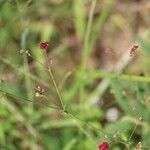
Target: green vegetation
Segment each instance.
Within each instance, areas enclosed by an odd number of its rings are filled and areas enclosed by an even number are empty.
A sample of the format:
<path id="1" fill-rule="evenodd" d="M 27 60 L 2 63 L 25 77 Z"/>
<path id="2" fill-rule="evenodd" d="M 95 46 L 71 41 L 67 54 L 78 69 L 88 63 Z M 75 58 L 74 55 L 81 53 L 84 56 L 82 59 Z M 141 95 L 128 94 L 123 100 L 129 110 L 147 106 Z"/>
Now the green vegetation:
<path id="1" fill-rule="evenodd" d="M 133 150 L 150 149 L 150 58 L 150 29 L 148 1 L 146 0 L 119 1 L 115 0 L 0 0 L 0 150 L 85 150 L 98 150 L 99 143 L 107 141 L 111 150 L 118 150 L 122 149 Z M 135 43 L 139 46 L 133 57 L 130 56 L 130 51 Z M 40 49 L 40 43 L 49 41 L 49 49 Z"/>

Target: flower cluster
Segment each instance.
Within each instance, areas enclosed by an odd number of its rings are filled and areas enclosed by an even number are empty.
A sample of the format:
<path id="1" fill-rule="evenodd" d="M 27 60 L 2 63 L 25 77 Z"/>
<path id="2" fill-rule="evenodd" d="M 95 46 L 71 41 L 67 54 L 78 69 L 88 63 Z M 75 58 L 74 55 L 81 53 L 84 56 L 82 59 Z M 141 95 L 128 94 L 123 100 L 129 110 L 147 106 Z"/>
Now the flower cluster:
<path id="1" fill-rule="evenodd" d="M 103 143 L 99 144 L 99 148 L 98 146 L 99 150 L 109 150 L 109 146 L 108 142 L 101 142 Z"/>
<path id="2" fill-rule="evenodd" d="M 47 50 L 49 46 L 49 42 L 43 42 L 41 43 L 40 44 L 40 48 L 44 50 Z"/>
<path id="3" fill-rule="evenodd" d="M 134 56 L 136 52 L 139 47 L 138 45 L 133 45 L 130 51 L 130 57 Z"/>

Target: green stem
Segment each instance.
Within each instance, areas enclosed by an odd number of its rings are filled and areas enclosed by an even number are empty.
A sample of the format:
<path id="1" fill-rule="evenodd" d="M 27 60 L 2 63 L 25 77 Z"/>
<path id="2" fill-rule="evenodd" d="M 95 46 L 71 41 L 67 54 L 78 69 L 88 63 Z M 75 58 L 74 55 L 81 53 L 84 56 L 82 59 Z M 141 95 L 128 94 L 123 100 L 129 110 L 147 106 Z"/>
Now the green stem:
<path id="1" fill-rule="evenodd" d="M 85 39 L 84 39 L 83 54 L 82 59 L 81 68 L 84 69 L 86 63 L 90 52 L 89 45 L 90 37 L 92 28 L 93 20 L 94 12 L 96 5 L 97 0 L 93 0 L 91 6 L 88 20 L 86 32 Z"/>
<path id="2" fill-rule="evenodd" d="M 131 133 L 130 138 L 129 136 L 128 142 L 130 142 L 130 141 L 133 136 L 133 134 L 134 134 L 137 127 L 139 123 L 139 120 L 138 120 L 132 132 Z"/>
<path id="3" fill-rule="evenodd" d="M 48 58 L 46 51 L 45 52 L 45 56 L 47 63 L 48 67 L 48 71 L 54 86 L 54 88 L 55 88 L 61 104 L 61 108 L 64 112 L 65 110 L 65 106 L 64 108 L 63 100 L 57 85 L 56 81 L 52 72 L 52 70 L 49 63 Z"/>
<path id="4" fill-rule="evenodd" d="M 90 38 L 92 27 L 93 21 L 94 11 L 96 4 L 97 0 L 92 0 L 91 6 L 90 9 L 88 21 L 87 26 L 85 37 L 84 41 L 83 50 L 82 58 L 79 72 L 79 77 L 77 77 L 77 80 L 79 83 L 80 99 L 83 100 L 84 92 L 84 87 L 83 78 L 85 70 L 85 66 L 90 53 L 89 42 L 90 44 Z"/>
<path id="5" fill-rule="evenodd" d="M 14 94 L 13 93 L 15 92 L 10 92 L 6 91 L 4 87 L 2 86 L 0 86 L 0 92 L 3 92 L 4 93 L 3 96 L 7 95 L 7 96 L 17 99 L 15 100 L 20 100 L 18 99 L 25 101 L 26 101 L 37 104 L 44 105 L 45 106 L 44 104 L 40 102 L 34 101 L 26 98 L 20 97 L 22 96 L 17 96 Z M 48 107 L 54 109 L 59 110 L 59 108 L 51 105 L 46 105 L 47 108 Z M 2 97 L 1 96 L 1 98 L 2 98 Z"/>
<path id="6" fill-rule="evenodd" d="M 95 70 L 91 70 L 86 73 L 87 74 L 87 78 L 91 80 L 101 78 L 117 79 L 118 80 L 126 80 L 130 81 L 143 82 L 150 83 L 150 77 L 139 76 L 135 75 L 131 75 L 123 74 L 115 73 L 103 72 Z"/>
<path id="7" fill-rule="evenodd" d="M 118 144 L 119 143 L 123 143 L 122 144 L 126 145 L 125 141 L 122 140 L 118 138 L 116 139 L 114 140 L 113 134 L 109 133 L 108 133 L 93 126 L 93 124 L 92 124 L 80 119 L 80 118 L 77 117 L 68 110 L 66 108 L 66 111 L 65 111 L 67 115 L 68 115 L 77 120 L 83 124 L 88 126 L 89 127 L 90 127 L 95 131 L 105 135 L 108 136 L 108 137 L 111 141 L 116 142 L 117 139 Z"/>

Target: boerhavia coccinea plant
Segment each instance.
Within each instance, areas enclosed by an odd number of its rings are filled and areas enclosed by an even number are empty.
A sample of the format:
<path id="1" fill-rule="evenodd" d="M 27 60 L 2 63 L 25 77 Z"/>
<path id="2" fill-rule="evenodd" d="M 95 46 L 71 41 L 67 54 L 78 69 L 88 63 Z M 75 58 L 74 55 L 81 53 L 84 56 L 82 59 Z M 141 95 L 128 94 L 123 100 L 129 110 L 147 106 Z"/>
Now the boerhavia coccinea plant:
<path id="1" fill-rule="evenodd" d="M 45 95 L 44 90 L 41 86 L 38 85 L 35 89 L 35 96 L 37 97 L 41 97 L 45 98 L 45 100 L 49 101 L 50 99 L 51 103 L 50 105 L 45 105 L 51 108 L 56 109 L 60 111 L 65 113 L 66 114 L 83 123 L 83 124 L 87 124 L 94 130 L 98 132 L 100 132 L 108 136 L 109 139 L 112 139 L 113 137 L 113 135 L 105 132 L 105 131 L 95 128 L 92 124 L 84 121 L 77 117 L 72 114 L 66 105 L 65 103 L 64 105 L 63 99 L 59 90 L 57 83 L 53 74 L 53 69 L 51 65 L 53 64 L 51 63 L 49 63 L 47 52 L 48 47 L 49 49 L 50 43 L 46 41 L 39 44 L 40 49 L 43 50 L 43 51 L 45 55 L 46 65 L 42 63 L 35 58 L 33 58 L 29 51 L 30 50 L 21 49 L 20 52 L 21 54 L 25 54 L 33 59 L 40 64 L 48 71 L 50 79 L 51 79 L 54 87 L 56 91 L 57 95 L 59 98 L 59 104 L 58 104 L 53 100 Z M 108 142 L 106 141 L 102 141 L 98 146 L 98 150 L 109 150 L 110 147 Z M 128 144 L 131 140 L 136 128 L 138 124 L 138 121 L 133 131 L 130 136 L 128 141 L 125 141 L 120 138 L 119 136 L 117 141 L 123 143 L 124 145 L 124 146 L 128 147 Z M 130 51 L 130 55 L 131 57 L 134 56 L 139 46 L 134 44 L 131 48 Z M 138 148 L 142 146 L 140 144 L 136 146 L 138 147 Z M 113 143 L 113 140 L 112 141 Z"/>
<path id="2" fill-rule="evenodd" d="M 105 142 L 100 143 L 98 147 L 99 149 L 100 150 L 109 150 L 109 146 L 108 142 L 104 141 Z"/>
<path id="3" fill-rule="evenodd" d="M 45 41 L 47 42 L 44 42 L 40 43 L 40 48 L 44 50 L 47 50 L 49 46 L 49 42 Z"/>

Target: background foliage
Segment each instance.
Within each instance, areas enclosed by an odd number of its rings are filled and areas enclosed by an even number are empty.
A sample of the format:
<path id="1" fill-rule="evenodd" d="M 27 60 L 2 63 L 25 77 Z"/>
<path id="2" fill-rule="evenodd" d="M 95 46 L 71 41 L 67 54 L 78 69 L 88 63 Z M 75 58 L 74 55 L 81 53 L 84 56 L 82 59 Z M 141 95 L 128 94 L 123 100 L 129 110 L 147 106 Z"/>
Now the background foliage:
<path id="1" fill-rule="evenodd" d="M 40 150 L 90 150 L 97 149 L 100 142 L 105 140 L 109 142 L 112 150 L 127 149 L 135 149 L 140 141 L 143 148 L 148 149 L 150 146 L 150 98 L 150 63 L 149 59 L 150 53 L 150 2 L 147 0 L 0 0 L 0 92 L 0 149 L 17 150 L 23 149 Z M 38 85 L 44 89 L 44 94 L 51 98 L 60 106 L 60 102 L 56 91 L 53 86 L 52 81 L 49 81 L 49 73 L 36 60 L 45 64 L 45 59 L 43 51 L 39 48 L 39 44 L 44 41 L 50 41 L 50 47 L 47 52 L 50 61 L 52 59 L 52 69 L 65 105 L 67 109 L 72 115 L 65 113 L 60 110 L 52 109 L 48 107 L 52 102 L 43 98 L 37 97 L 35 89 Z M 132 58 L 125 60 L 130 48 L 134 43 L 138 43 L 140 47 L 138 53 Z M 20 49 L 28 49 L 33 58 L 20 54 Z M 26 101 L 31 99 L 33 102 Z M 116 70 L 119 65 L 120 69 Z"/>

